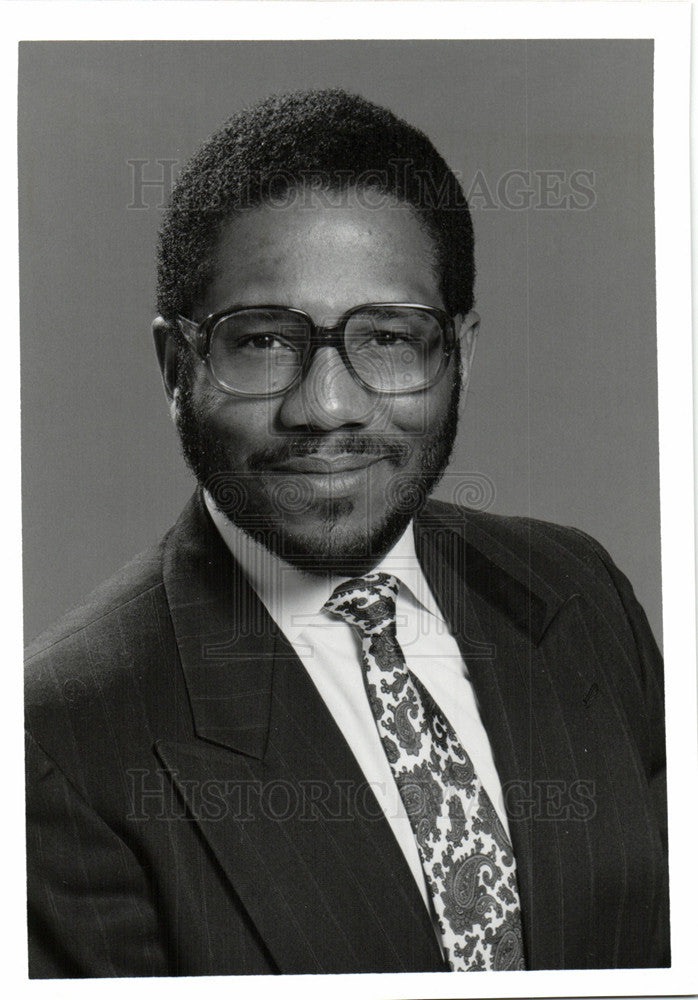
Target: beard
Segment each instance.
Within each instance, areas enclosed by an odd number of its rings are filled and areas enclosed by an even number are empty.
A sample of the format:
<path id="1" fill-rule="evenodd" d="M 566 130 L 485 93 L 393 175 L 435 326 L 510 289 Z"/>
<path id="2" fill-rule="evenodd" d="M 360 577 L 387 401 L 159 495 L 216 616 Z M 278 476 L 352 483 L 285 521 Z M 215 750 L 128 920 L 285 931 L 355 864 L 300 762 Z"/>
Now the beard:
<path id="1" fill-rule="evenodd" d="M 201 486 L 228 520 L 288 563 L 305 572 L 355 575 L 370 571 L 394 545 L 440 481 L 449 462 L 457 431 L 461 384 L 461 358 L 457 348 L 451 372 L 451 391 L 442 416 L 416 444 L 389 434 L 334 431 L 323 433 L 300 431 L 270 439 L 270 444 L 248 455 L 242 468 L 229 443 L 214 427 L 203 406 L 196 401 L 190 369 L 182 372 L 177 427 L 185 460 Z M 379 505 L 371 495 L 370 467 L 368 471 L 365 511 L 356 497 L 316 495 L 309 477 L 300 473 L 274 472 L 274 468 L 293 459 L 318 454 L 327 457 L 333 454 L 381 457 L 393 470 L 386 490 L 382 485 Z"/>

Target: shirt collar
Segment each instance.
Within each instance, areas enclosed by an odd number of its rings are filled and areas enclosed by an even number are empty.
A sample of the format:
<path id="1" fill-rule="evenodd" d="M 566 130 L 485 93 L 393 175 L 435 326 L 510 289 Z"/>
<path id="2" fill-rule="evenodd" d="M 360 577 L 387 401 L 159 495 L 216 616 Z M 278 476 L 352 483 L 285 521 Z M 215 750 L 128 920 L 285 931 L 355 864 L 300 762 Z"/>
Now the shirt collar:
<path id="1" fill-rule="evenodd" d="M 324 604 L 339 583 L 348 578 L 330 574 L 325 576 L 306 573 L 292 566 L 257 542 L 243 530 L 234 525 L 216 506 L 209 494 L 204 490 L 205 503 L 215 525 L 232 555 L 242 567 L 248 579 L 274 620 L 291 642 L 307 625 L 318 621 Z M 444 618 L 428 585 L 417 559 L 412 521 L 397 542 L 373 570 L 393 574 L 401 582 L 398 603 L 405 602 L 408 607 L 421 608 L 442 622 Z"/>

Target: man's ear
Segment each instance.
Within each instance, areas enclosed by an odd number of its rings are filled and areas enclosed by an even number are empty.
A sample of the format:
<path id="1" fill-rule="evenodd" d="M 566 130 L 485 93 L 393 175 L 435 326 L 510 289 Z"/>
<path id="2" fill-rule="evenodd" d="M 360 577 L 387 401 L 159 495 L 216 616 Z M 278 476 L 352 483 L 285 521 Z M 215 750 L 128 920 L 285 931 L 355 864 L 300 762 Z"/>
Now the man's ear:
<path id="1" fill-rule="evenodd" d="M 152 329 L 156 352 L 164 387 L 172 418 L 175 418 L 179 392 L 177 385 L 177 342 L 171 324 L 161 316 L 157 316 L 152 324 Z"/>
<path id="2" fill-rule="evenodd" d="M 464 405 L 467 394 L 480 324 L 480 315 L 472 310 L 466 314 L 457 316 L 455 321 L 457 341 L 460 343 L 461 355 L 462 379 L 461 405 Z"/>

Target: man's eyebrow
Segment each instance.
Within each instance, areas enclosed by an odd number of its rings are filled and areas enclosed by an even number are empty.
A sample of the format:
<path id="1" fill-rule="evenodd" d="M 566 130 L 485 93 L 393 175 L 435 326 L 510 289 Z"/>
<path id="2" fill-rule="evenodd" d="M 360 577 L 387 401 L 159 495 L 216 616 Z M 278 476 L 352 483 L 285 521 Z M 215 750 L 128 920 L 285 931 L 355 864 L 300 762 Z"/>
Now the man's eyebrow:
<path id="1" fill-rule="evenodd" d="M 210 315 L 215 315 L 239 309 L 249 307 L 241 302 L 233 302 L 229 303 L 222 307 L 214 310 Z"/>
<path id="2" fill-rule="evenodd" d="M 393 305 L 389 304 L 375 304 L 367 303 L 365 307 L 367 314 L 378 320 L 385 319 L 405 319 L 405 305 L 410 305 L 409 303 L 405 304 L 396 303 Z M 415 321 L 422 321 L 427 322 L 427 319 L 431 314 L 414 310 L 411 318 Z"/>
<path id="3" fill-rule="evenodd" d="M 363 307 L 366 311 L 370 311 L 382 316 L 394 316 L 400 314 L 398 305 L 365 303 Z"/>
<path id="4" fill-rule="evenodd" d="M 253 309 L 274 307 L 275 308 L 295 308 L 289 304 L 281 302 L 272 302 L 267 301 L 259 303 L 234 302 L 208 312 L 198 321 L 200 324 L 212 316 L 217 316 L 242 309 Z M 195 312 L 201 307 L 195 305 L 192 310 Z"/>
<path id="5" fill-rule="evenodd" d="M 264 301 L 251 303 L 249 302 L 237 302 L 227 305 L 220 309 L 217 309 L 214 314 L 232 311 L 239 309 L 253 309 L 276 308 L 284 308 L 291 309 L 298 308 L 289 302 L 276 300 L 272 301 L 266 300 L 262 300 Z"/>

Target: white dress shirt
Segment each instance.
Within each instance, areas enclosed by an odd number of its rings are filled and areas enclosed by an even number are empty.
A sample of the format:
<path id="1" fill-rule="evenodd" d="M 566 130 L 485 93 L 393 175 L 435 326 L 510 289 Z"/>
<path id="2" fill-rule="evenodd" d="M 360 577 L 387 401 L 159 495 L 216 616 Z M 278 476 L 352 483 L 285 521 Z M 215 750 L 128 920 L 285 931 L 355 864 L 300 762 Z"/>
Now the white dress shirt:
<path id="1" fill-rule="evenodd" d="M 218 510 L 208 494 L 204 498 L 215 525 L 270 614 L 294 648 L 346 740 L 385 815 L 402 850 L 427 906 L 428 894 L 414 835 L 383 749 L 364 686 L 359 636 L 349 624 L 323 610 L 326 600 L 346 577 L 307 574 L 289 565 L 234 525 Z M 411 523 L 393 548 L 373 570 L 393 574 L 400 582 L 396 608 L 397 637 L 409 669 L 419 678 L 447 717 L 474 766 L 508 833 L 501 786 L 466 665 L 422 572 L 415 551 L 413 528 Z"/>

